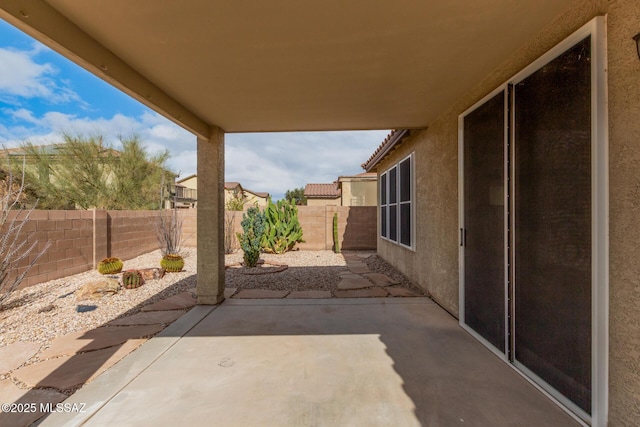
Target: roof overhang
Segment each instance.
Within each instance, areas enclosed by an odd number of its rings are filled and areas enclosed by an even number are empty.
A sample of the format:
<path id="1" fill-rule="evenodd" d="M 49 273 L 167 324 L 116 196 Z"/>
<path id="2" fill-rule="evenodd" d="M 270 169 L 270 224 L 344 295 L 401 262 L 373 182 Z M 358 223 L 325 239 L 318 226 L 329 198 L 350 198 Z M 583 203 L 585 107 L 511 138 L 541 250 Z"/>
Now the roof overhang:
<path id="1" fill-rule="evenodd" d="M 340 0 L 307 1 L 275 0 L 259 2 L 198 0 L 185 1 L 163 0 L 0 0 L 0 17 L 197 135 L 208 138 L 214 125 L 228 132 L 288 131 L 423 128 L 541 30 L 571 4 L 573 0 L 394 1 Z"/>

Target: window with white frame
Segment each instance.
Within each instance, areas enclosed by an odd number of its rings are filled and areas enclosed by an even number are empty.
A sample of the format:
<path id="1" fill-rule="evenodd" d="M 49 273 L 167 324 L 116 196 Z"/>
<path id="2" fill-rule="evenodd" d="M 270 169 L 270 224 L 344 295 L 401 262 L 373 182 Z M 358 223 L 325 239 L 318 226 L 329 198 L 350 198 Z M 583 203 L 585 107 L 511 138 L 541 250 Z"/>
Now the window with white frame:
<path id="1" fill-rule="evenodd" d="M 380 175 L 380 236 L 385 239 L 412 249 L 414 245 L 414 192 L 413 162 L 414 154 L 412 153 Z"/>

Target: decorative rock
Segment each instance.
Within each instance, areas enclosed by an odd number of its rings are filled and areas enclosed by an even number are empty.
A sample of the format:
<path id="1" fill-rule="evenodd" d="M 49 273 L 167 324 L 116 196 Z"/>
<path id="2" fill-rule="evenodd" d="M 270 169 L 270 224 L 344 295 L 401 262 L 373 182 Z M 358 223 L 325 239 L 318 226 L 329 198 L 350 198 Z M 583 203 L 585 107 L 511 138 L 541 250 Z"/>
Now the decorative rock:
<path id="1" fill-rule="evenodd" d="M 101 327 L 88 331 L 84 331 L 76 332 L 59 337 L 53 340 L 51 347 L 41 353 L 39 357 L 42 359 L 96 350 L 119 345 L 129 340 L 137 338 L 147 337 L 155 334 L 164 328 L 163 325 L 155 325 L 132 326 L 111 326 Z"/>
<path id="2" fill-rule="evenodd" d="M 150 280 L 159 279 L 163 278 L 165 274 L 165 270 L 161 268 L 144 268 L 146 269 L 141 269 L 137 270 L 142 274 L 142 277 L 146 280 Z"/>
<path id="3" fill-rule="evenodd" d="M 278 265 L 274 264 L 262 263 L 260 266 L 252 268 L 243 268 L 240 272 L 246 275 L 256 275 L 269 274 L 281 272 L 287 269 L 289 267 L 286 265 Z"/>
<path id="4" fill-rule="evenodd" d="M 90 299 L 98 299 L 103 297 L 106 295 L 110 296 L 119 292 L 120 288 L 120 284 L 117 279 L 107 278 L 89 282 L 85 284 L 79 289 L 76 292 L 76 300 L 79 301 Z"/>
<path id="5" fill-rule="evenodd" d="M 119 346 L 80 354 L 52 359 L 26 366 L 15 371 L 13 375 L 19 380 L 31 387 L 47 387 L 62 390 L 68 390 L 90 381 L 105 371 L 141 345 L 146 339 L 137 339 L 127 341 Z"/>
<path id="6" fill-rule="evenodd" d="M 23 341 L 19 341 L 0 348 L 0 375 L 12 371 L 20 366 L 34 355 L 40 349 L 41 343 Z M 9 402 L 4 400 L 1 402 Z"/>

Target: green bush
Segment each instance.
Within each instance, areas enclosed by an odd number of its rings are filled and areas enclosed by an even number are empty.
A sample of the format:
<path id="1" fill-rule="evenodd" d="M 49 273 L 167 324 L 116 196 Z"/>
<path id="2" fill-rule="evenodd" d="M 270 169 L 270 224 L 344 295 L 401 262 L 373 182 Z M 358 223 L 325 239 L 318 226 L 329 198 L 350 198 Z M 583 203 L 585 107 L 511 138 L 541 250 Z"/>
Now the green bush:
<path id="1" fill-rule="evenodd" d="M 262 248 L 269 253 L 281 254 L 293 249 L 296 243 L 305 242 L 302 238 L 303 232 L 298 220 L 298 209 L 292 202 L 285 200 L 279 200 L 276 205 L 269 199 L 268 204 L 265 209 L 266 228 L 262 242 Z"/>
<path id="2" fill-rule="evenodd" d="M 241 222 L 243 233 L 237 233 L 237 237 L 244 254 L 244 262 L 247 267 L 255 267 L 259 259 L 261 244 L 265 229 L 265 214 L 261 212 L 258 208 L 253 207 L 248 209 Z"/>

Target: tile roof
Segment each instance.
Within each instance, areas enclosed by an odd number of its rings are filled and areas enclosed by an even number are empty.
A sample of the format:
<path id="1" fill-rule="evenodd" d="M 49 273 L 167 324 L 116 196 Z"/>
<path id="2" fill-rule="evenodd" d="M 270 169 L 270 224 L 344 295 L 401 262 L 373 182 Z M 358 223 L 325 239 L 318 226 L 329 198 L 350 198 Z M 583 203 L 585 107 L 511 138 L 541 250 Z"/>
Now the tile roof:
<path id="1" fill-rule="evenodd" d="M 304 192 L 304 197 L 319 198 L 337 198 L 341 196 L 341 191 L 338 187 L 337 182 L 331 183 L 306 184 Z"/>
<path id="2" fill-rule="evenodd" d="M 259 197 L 263 198 L 267 198 L 271 195 L 267 192 L 258 192 L 245 188 L 244 187 L 244 191 L 252 194 Z"/>
<path id="3" fill-rule="evenodd" d="M 395 146 L 401 143 L 403 139 L 409 135 L 410 131 L 407 129 L 393 129 L 366 162 L 360 166 L 368 172 L 369 172 L 376 166 L 378 162 L 384 158 Z"/>
<path id="4" fill-rule="evenodd" d="M 225 182 L 224 184 L 224 188 L 227 189 L 234 189 L 238 187 L 242 188 L 241 184 L 238 182 Z"/>

